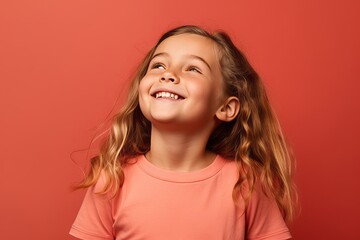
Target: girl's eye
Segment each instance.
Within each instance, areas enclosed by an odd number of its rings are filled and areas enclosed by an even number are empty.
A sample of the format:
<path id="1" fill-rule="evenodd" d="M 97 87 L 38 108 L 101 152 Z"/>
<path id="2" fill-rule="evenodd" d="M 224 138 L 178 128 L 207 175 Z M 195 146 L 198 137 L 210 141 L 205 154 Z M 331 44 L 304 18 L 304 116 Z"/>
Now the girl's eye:
<path id="1" fill-rule="evenodd" d="M 165 69 L 165 66 L 163 64 L 159 63 L 154 63 L 151 67 L 151 69 Z"/>
<path id="2" fill-rule="evenodd" d="M 188 71 L 191 71 L 196 72 L 201 74 L 202 73 L 200 69 L 194 66 L 190 66 L 188 69 Z"/>

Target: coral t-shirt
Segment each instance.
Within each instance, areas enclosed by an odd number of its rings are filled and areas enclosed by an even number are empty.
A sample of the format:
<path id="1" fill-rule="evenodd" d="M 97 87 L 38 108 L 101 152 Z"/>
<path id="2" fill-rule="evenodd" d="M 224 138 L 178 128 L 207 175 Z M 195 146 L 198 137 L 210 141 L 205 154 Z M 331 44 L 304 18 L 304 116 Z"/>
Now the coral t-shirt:
<path id="1" fill-rule="evenodd" d="M 136 162 L 128 165 L 124 168 L 125 180 L 120 192 L 115 198 L 94 193 L 101 190 L 104 184 L 104 179 L 100 178 L 96 185 L 88 189 L 77 217 L 69 233 L 79 239 L 94 240 L 108 240 L 112 239 L 121 240 L 133 239 L 140 240 L 192 240 L 275 239 L 289 239 L 291 236 L 275 201 L 267 197 L 260 191 L 255 191 L 245 209 L 243 202 L 239 206 L 235 205 L 232 196 L 233 187 L 238 178 L 238 170 L 235 162 L 217 156 L 213 162 L 205 168 L 194 172 L 176 172 L 157 168 L 142 155 L 135 158 Z"/>

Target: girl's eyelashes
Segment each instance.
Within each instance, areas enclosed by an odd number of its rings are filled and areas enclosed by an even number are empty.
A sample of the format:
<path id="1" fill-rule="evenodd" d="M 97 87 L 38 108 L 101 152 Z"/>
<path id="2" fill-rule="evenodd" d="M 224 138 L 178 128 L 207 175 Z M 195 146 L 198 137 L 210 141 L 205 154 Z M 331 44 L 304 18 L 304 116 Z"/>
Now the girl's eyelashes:
<path id="1" fill-rule="evenodd" d="M 159 69 L 166 70 L 166 66 L 163 63 L 157 62 L 155 63 L 154 63 L 150 65 L 150 69 Z M 194 66 L 190 65 L 192 66 L 187 67 L 185 70 L 187 71 L 194 72 L 202 74 L 202 72 L 198 67 Z"/>
<path id="2" fill-rule="evenodd" d="M 189 66 L 187 70 L 190 71 L 196 72 L 202 74 L 202 72 L 199 68 L 194 66 L 190 66 L 190 68 Z"/>
<path id="3" fill-rule="evenodd" d="M 165 69 L 165 68 L 164 64 L 160 63 L 155 63 L 151 65 L 151 69 Z"/>

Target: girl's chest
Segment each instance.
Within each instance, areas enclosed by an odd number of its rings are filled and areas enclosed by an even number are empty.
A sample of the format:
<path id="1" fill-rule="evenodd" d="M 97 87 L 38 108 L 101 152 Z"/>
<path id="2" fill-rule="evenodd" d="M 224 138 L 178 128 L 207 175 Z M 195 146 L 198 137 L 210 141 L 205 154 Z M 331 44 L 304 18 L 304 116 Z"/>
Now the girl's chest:
<path id="1" fill-rule="evenodd" d="M 156 181 L 150 181 L 127 188 L 123 193 L 122 200 L 114 215 L 114 229 L 117 239 L 155 239 L 159 240 L 164 239 L 205 239 L 209 240 L 214 239 L 243 239 L 245 228 L 244 214 L 241 208 L 235 206 L 232 197 L 232 190 L 233 186 L 228 184 L 222 184 L 221 181 L 209 181 L 201 183 L 181 183 L 181 184 Z"/>

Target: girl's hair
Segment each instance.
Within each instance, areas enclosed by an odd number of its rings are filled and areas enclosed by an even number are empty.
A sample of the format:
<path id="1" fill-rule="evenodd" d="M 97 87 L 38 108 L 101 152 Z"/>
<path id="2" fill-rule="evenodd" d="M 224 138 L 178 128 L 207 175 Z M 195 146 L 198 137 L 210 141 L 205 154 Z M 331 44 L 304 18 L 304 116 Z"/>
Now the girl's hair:
<path id="1" fill-rule="evenodd" d="M 232 122 L 222 122 L 212 133 L 207 144 L 207 149 L 216 153 L 228 159 L 234 159 L 239 167 L 239 177 L 234 187 L 233 196 L 235 202 L 239 192 L 247 202 L 254 189 L 255 184 L 260 183 L 265 194 L 269 194 L 274 197 L 286 220 L 291 220 L 294 215 L 294 205 L 297 200 L 295 186 L 292 179 L 293 159 L 285 140 L 278 121 L 271 107 L 263 85 L 259 77 L 242 52 L 238 50 L 226 33 L 222 32 L 210 33 L 196 26 L 186 25 L 171 30 L 165 33 L 148 53 L 139 68 L 131 83 L 127 99 L 120 112 L 113 116 L 112 124 L 109 135 L 101 145 L 99 154 L 91 159 L 91 169 L 85 179 L 79 184 L 78 188 L 84 188 L 94 185 L 102 173 L 105 177 L 105 185 L 102 194 L 104 194 L 114 189 L 116 194 L 124 181 L 123 167 L 135 156 L 147 153 L 150 149 L 150 139 L 151 123 L 145 118 L 140 109 L 138 91 L 139 83 L 146 73 L 152 56 L 160 43 L 169 37 L 181 34 L 196 34 L 211 39 L 217 44 L 220 54 L 219 61 L 224 81 L 225 91 L 228 96 L 236 96 L 240 102 L 240 110 L 238 116 Z"/>

